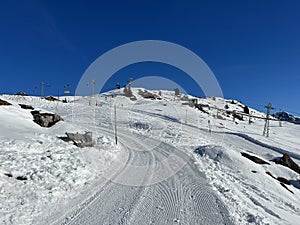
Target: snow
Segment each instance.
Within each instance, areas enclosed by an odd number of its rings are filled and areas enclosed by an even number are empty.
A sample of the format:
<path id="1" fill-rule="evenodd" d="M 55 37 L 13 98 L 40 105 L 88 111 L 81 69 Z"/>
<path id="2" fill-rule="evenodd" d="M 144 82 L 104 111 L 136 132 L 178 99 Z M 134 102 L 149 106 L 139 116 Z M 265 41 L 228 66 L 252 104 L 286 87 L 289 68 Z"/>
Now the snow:
<path id="1" fill-rule="evenodd" d="M 0 106 L 0 224 L 93 224 L 98 223 L 109 224 L 220 224 L 224 223 L 245 224 L 297 224 L 300 213 L 300 175 L 286 167 L 275 164 L 272 160 L 287 152 L 299 166 L 300 164 L 300 126 L 292 123 L 282 122 L 282 128 L 276 120 L 270 122 L 270 138 L 262 136 L 264 125 L 264 113 L 250 108 L 252 124 L 248 123 L 248 116 L 243 116 L 244 120 L 233 119 L 226 111 L 243 112 L 244 104 L 216 97 L 198 98 L 198 102 L 211 108 L 204 108 L 209 114 L 204 113 L 195 108 L 181 104 L 186 102 L 184 96 L 174 97 L 174 91 L 148 91 L 157 94 L 161 93 L 161 100 L 146 99 L 139 95 L 139 88 L 134 88 L 133 93 L 137 100 L 133 101 L 123 95 L 122 89 L 108 92 L 93 97 L 67 96 L 68 103 L 46 101 L 37 97 L 1 95 L 0 98 L 11 102 L 12 106 Z M 30 110 L 20 109 L 19 103 L 32 105 L 35 109 L 59 114 L 64 120 L 49 128 L 43 128 L 33 122 Z M 92 131 L 96 146 L 82 149 L 62 140 L 66 132 L 83 132 Z M 268 161 L 271 165 L 259 165 L 240 155 L 243 151 Z M 291 181 L 292 185 L 286 185 L 290 192 L 265 172 L 271 173 L 275 178 L 283 177 Z M 114 104 L 117 108 L 118 146 L 114 142 Z M 171 157 L 175 157 L 166 166 L 165 161 Z M 27 178 L 27 180 L 16 180 L 18 176 Z"/>
<path id="2" fill-rule="evenodd" d="M 65 142 L 58 138 L 64 136 L 65 131 L 80 131 L 81 129 L 69 121 L 60 122 L 52 128 L 43 128 L 34 123 L 30 110 L 21 109 L 17 103 L 23 103 L 30 104 L 37 109 L 41 109 L 46 112 L 52 111 L 57 103 L 47 102 L 36 97 L 22 97 L 21 101 L 19 96 L 0 96 L 14 104 L 12 106 L 4 107 L 0 107 L 0 175 L 0 218 L 1 224 L 31 224 L 34 216 L 39 216 L 43 213 L 56 205 L 58 201 L 72 198 L 77 195 L 77 191 L 90 185 L 96 179 L 97 175 L 95 172 L 94 162 L 97 158 L 97 165 L 100 161 L 102 171 L 115 156 L 118 152 L 115 148 L 113 143 L 109 137 L 101 136 L 97 138 L 96 147 L 87 149 L 84 152 L 69 143 Z M 68 104 L 64 105 L 59 103 L 62 108 L 59 112 L 64 116 L 69 113 Z M 15 179 L 19 176 L 25 177 L 28 179 L 23 181 Z M 13 177 L 8 177 L 3 174 L 11 174 Z"/>

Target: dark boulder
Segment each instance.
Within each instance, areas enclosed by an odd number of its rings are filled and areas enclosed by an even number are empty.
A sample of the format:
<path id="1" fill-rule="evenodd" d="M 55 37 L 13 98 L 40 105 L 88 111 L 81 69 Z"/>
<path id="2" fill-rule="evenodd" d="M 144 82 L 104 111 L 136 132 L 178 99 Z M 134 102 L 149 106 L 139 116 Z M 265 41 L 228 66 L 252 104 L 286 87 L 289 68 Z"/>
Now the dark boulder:
<path id="1" fill-rule="evenodd" d="M 279 164 L 285 166 L 296 172 L 300 174 L 300 167 L 292 160 L 290 156 L 287 153 L 285 154 L 281 157 L 282 158 L 276 159 L 273 161 L 277 164 Z"/>
<path id="2" fill-rule="evenodd" d="M 250 114 L 250 110 L 249 110 L 248 106 L 245 105 L 243 108 L 245 114 Z"/>
<path id="3" fill-rule="evenodd" d="M 31 113 L 33 116 L 33 121 L 38 124 L 42 127 L 50 127 L 57 123 L 58 122 L 62 120 L 62 119 L 59 115 L 50 113 L 40 113 L 40 111 L 34 110 L 36 111 L 31 111 Z"/>
<path id="4" fill-rule="evenodd" d="M 196 104 L 195 107 L 196 108 L 202 112 L 208 114 L 210 113 L 208 112 L 205 110 L 204 111 L 204 106 L 200 104 Z M 208 107 L 209 109 L 209 106 Z"/>
<path id="5" fill-rule="evenodd" d="M 35 110 L 34 109 L 31 105 L 22 104 L 19 104 L 19 106 L 23 109 Z"/>
<path id="6" fill-rule="evenodd" d="M 21 180 L 22 181 L 27 180 L 27 177 L 23 176 L 17 176 L 16 178 L 17 180 Z"/>
<path id="7" fill-rule="evenodd" d="M 92 137 L 92 132 L 86 132 L 85 134 L 75 133 L 70 133 L 66 132 L 66 134 L 69 140 L 73 142 L 76 146 L 83 148 L 84 147 L 93 147 L 94 145 L 94 143 Z"/>
<path id="8" fill-rule="evenodd" d="M 255 156 L 251 155 L 247 153 L 242 152 L 241 154 L 242 156 L 247 158 L 252 161 L 258 164 L 268 164 L 269 166 L 269 163 Z"/>
<path id="9" fill-rule="evenodd" d="M 58 99 L 52 96 L 47 96 L 49 97 L 45 97 L 45 100 L 52 101 L 60 101 Z"/>
<path id="10" fill-rule="evenodd" d="M 239 119 L 237 120 L 243 121 L 243 119 L 244 121 L 243 116 L 240 115 L 234 112 L 233 111 L 233 115 L 232 113 L 234 119 Z"/>
<path id="11" fill-rule="evenodd" d="M 11 173 L 4 173 L 5 176 L 9 177 L 13 177 Z"/>
<path id="12" fill-rule="evenodd" d="M 291 185 L 291 182 L 285 178 L 281 177 L 277 177 L 277 179 L 278 181 L 287 185 Z"/>
<path id="13" fill-rule="evenodd" d="M 10 105 L 12 104 L 4 100 L 0 99 L 0 105 Z"/>
<path id="14" fill-rule="evenodd" d="M 159 98 L 159 96 L 146 90 L 142 91 L 143 90 L 139 90 L 138 94 L 142 96 L 143 98 L 150 99 L 154 100 Z"/>
<path id="15" fill-rule="evenodd" d="M 180 91 L 179 88 L 175 88 L 174 91 L 176 96 L 179 96 L 180 95 Z"/>

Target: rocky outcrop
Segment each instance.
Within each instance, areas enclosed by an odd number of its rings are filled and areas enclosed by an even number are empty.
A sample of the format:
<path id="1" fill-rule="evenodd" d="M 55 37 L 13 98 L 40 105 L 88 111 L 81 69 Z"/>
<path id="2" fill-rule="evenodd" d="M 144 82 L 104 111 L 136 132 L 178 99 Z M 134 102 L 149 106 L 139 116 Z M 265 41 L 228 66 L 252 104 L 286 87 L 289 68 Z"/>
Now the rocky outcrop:
<path id="1" fill-rule="evenodd" d="M 83 148 L 84 147 L 93 147 L 94 145 L 94 143 L 92 137 L 92 132 L 86 132 L 85 134 L 75 133 L 70 133 L 66 132 L 66 134 L 69 140 L 73 142 L 76 146 Z"/>
<path id="2" fill-rule="evenodd" d="M 40 111 L 34 110 L 36 111 L 31 111 L 31 113 L 33 116 L 33 121 L 38 124 L 42 127 L 50 127 L 57 123 L 58 122 L 62 120 L 62 119 L 59 115 L 50 113 L 40 113 Z"/>
<path id="3" fill-rule="evenodd" d="M 10 105 L 12 104 L 4 100 L 0 99 L 0 105 Z"/>
<path id="4" fill-rule="evenodd" d="M 47 96 L 49 97 L 45 97 L 45 100 L 52 101 L 60 101 L 58 99 L 52 96 Z"/>
<path id="5" fill-rule="evenodd" d="M 27 177 L 23 176 L 17 176 L 16 178 L 17 180 L 21 180 L 22 181 L 27 180 Z"/>
<path id="6" fill-rule="evenodd" d="M 134 96 L 130 88 L 124 87 L 123 93 L 124 91 L 124 96 L 128 97 L 129 98 L 131 99 L 129 100 L 136 101 L 137 100 L 136 96 Z"/>
<path id="7" fill-rule="evenodd" d="M 277 178 L 273 176 L 270 172 L 267 171 L 266 174 L 267 174 L 274 179 L 278 181 L 280 182 L 278 183 L 282 184 L 280 185 L 290 192 L 294 194 L 294 192 L 289 189 L 286 185 L 291 185 L 291 182 L 285 178 L 281 177 L 277 177 Z"/>
<path id="8" fill-rule="evenodd" d="M 242 152 L 241 154 L 242 156 L 247 158 L 252 161 L 258 164 L 266 164 L 270 165 L 268 164 L 271 164 L 255 156 L 251 155 L 247 153 Z"/>
<path id="9" fill-rule="evenodd" d="M 210 113 L 204 110 L 204 106 L 200 104 L 195 104 L 195 107 L 199 110 L 204 113 L 208 114 Z M 209 106 L 208 107 L 209 109 Z"/>
<path id="10" fill-rule="evenodd" d="M 161 97 L 157 95 L 146 90 L 142 91 L 144 90 L 139 90 L 138 94 L 142 96 L 144 98 L 153 100 L 157 99 L 161 100 Z"/>
<path id="11" fill-rule="evenodd" d="M 19 106 L 23 109 L 35 110 L 34 109 L 31 105 L 22 104 L 19 104 Z"/>
<path id="12" fill-rule="evenodd" d="M 277 179 L 278 181 L 287 185 L 291 185 L 291 182 L 285 178 L 283 177 L 277 177 Z"/>
<path id="13" fill-rule="evenodd" d="M 275 163 L 278 164 L 285 166 L 296 172 L 300 174 L 300 168 L 291 158 L 288 154 L 284 154 L 281 158 L 277 159 L 274 160 Z"/>
<path id="14" fill-rule="evenodd" d="M 4 173 L 5 176 L 9 177 L 13 177 L 11 173 Z"/>

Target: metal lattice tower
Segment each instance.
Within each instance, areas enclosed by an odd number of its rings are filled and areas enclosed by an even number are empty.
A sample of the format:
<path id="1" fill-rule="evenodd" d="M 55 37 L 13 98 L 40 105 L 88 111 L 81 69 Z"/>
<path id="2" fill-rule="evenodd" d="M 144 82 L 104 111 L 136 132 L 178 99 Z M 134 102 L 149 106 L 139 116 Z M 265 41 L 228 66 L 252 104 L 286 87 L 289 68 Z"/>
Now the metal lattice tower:
<path id="1" fill-rule="evenodd" d="M 270 113 L 271 109 L 275 109 L 273 108 L 271 103 L 270 103 L 266 106 L 265 107 L 267 110 L 267 112 L 266 116 L 264 129 L 263 134 L 263 136 L 269 137 L 269 129 Z"/>
<path id="2" fill-rule="evenodd" d="M 44 88 L 46 87 L 50 87 L 50 84 L 48 83 L 41 82 L 41 98 L 45 97 L 44 96 Z"/>

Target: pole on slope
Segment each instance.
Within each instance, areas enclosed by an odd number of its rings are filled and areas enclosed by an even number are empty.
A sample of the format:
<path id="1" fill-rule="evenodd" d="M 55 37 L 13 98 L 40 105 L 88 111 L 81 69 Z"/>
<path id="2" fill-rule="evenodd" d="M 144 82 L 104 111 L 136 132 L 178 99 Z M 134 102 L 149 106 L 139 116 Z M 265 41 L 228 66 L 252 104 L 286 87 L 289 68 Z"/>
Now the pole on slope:
<path id="1" fill-rule="evenodd" d="M 213 132 L 211 130 L 211 122 L 212 121 L 208 120 L 208 125 L 209 133 Z"/>
<path id="2" fill-rule="evenodd" d="M 114 113 L 115 127 L 115 140 L 116 146 L 118 144 L 117 135 L 117 122 L 116 109 L 116 105 L 114 105 Z"/>
<path id="3" fill-rule="evenodd" d="M 186 109 L 185 122 L 187 125 L 187 109 Z"/>
<path id="4" fill-rule="evenodd" d="M 253 112 L 249 112 L 249 117 L 248 124 L 251 124 L 252 120 L 251 122 L 251 117 Z"/>
<path id="5" fill-rule="evenodd" d="M 44 87 L 47 86 L 45 87 L 50 87 L 50 84 L 48 83 L 41 82 L 41 98 L 45 97 L 44 96 Z"/>
<path id="6" fill-rule="evenodd" d="M 89 102 L 89 106 L 93 105 L 92 104 L 92 99 L 94 95 L 94 86 L 96 82 L 97 81 L 93 80 L 91 82 L 91 93 Z M 88 82 L 87 85 L 88 87 Z"/>
<path id="7" fill-rule="evenodd" d="M 279 123 L 279 127 L 283 127 L 282 126 L 281 114 L 278 119 Z M 282 114 L 282 112 L 284 111 L 280 110 Z"/>
<path id="8" fill-rule="evenodd" d="M 45 83 L 43 82 L 41 82 L 41 98 L 43 98 L 44 92 L 44 87 Z"/>
<path id="9" fill-rule="evenodd" d="M 263 134 L 263 136 L 269 137 L 269 129 L 270 113 L 271 109 L 275 109 L 273 108 L 271 103 L 270 103 L 266 106 L 265 107 L 267 110 L 267 112 L 266 116 L 264 129 Z"/>

